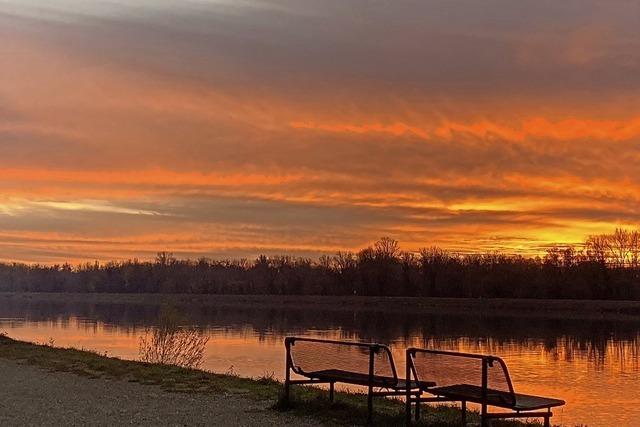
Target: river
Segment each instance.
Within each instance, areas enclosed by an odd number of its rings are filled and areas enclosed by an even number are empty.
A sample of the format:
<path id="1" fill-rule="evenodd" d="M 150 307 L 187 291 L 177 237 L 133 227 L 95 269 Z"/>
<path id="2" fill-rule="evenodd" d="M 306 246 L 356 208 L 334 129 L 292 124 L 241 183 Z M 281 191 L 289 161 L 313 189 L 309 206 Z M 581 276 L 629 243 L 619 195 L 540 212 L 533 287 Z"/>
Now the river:
<path id="1" fill-rule="evenodd" d="M 507 362 L 516 391 L 562 398 L 568 405 L 555 411 L 553 423 L 565 425 L 585 424 L 591 426 L 636 426 L 640 417 L 640 321 L 632 319 L 564 319 L 535 316 L 498 316 L 483 314 L 407 313 L 375 309 L 361 310 L 337 307 L 317 309 L 291 306 L 274 308 L 259 304 L 228 306 L 185 304 L 177 306 L 188 324 L 201 328 L 209 337 L 202 368 L 222 373 L 231 372 L 244 376 L 274 375 L 282 379 L 284 367 L 284 336 L 291 335 L 378 342 L 390 345 L 398 365 L 399 372 L 403 372 L 404 349 L 409 346 L 446 349 L 498 355 Z M 0 303 L 0 330 L 17 339 L 93 350 L 122 358 L 137 359 L 140 336 L 155 325 L 162 305 L 151 303 L 72 301 L 39 299 L 1 298 Z"/>

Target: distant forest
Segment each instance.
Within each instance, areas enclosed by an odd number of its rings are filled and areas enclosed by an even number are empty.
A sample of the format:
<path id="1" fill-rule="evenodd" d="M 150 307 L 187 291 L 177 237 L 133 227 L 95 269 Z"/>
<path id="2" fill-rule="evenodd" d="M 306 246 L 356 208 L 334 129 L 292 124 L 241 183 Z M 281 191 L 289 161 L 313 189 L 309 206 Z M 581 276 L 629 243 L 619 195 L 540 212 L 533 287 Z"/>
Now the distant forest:
<path id="1" fill-rule="evenodd" d="M 323 256 L 316 260 L 286 256 L 260 256 L 254 260 L 177 260 L 171 253 L 162 252 L 151 262 L 130 261 L 86 264 L 75 267 L 67 264 L 50 266 L 0 263 L 0 291 L 130 293 L 260 294 L 305 295 L 347 295 L 386 296 L 587 299 L 640 300 L 640 232 L 617 229 L 614 233 L 589 237 L 581 246 L 551 246 L 544 256 L 530 257 L 497 253 L 479 254 L 458 254 L 435 247 L 424 248 L 416 252 L 402 251 L 397 241 L 386 237 L 357 253 L 339 252 L 333 256 Z"/>

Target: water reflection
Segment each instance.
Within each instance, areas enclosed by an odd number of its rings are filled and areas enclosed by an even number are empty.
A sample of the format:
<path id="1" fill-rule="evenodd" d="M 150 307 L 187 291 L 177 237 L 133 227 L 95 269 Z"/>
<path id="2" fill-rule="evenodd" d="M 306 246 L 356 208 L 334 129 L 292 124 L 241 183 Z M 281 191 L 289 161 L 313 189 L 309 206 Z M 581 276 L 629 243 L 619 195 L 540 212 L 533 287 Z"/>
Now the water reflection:
<path id="1" fill-rule="evenodd" d="M 223 373 L 231 368 L 242 375 L 257 376 L 273 372 L 278 375 L 283 372 L 283 337 L 290 334 L 382 342 L 391 345 L 401 373 L 403 368 L 404 350 L 407 346 L 430 347 L 501 355 L 508 362 L 517 391 L 562 397 L 569 403 L 555 418 L 554 423 L 601 425 L 633 426 L 640 417 L 640 411 L 636 395 L 640 392 L 640 322 L 627 320 L 544 319 L 540 318 L 389 313 L 380 311 L 333 310 L 329 313 L 318 310 L 276 309 L 253 305 L 249 307 L 220 307 L 195 305 L 178 307 L 184 313 L 188 314 L 191 324 L 205 330 L 210 338 L 203 367 Z M 145 329 L 156 324 L 162 306 L 150 304 L 27 301 L 19 299 L 0 299 L 0 327 L 16 338 L 45 342 L 51 337 L 57 344 L 88 348 L 127 358 L 136 358 L 138 339 Z"/>

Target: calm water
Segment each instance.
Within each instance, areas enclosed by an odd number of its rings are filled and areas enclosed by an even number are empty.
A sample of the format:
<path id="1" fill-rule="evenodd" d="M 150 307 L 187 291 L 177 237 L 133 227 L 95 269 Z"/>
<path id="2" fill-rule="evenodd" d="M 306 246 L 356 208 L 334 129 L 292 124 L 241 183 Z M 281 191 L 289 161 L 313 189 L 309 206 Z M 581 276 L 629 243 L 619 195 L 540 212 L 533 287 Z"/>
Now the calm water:
<path id="1" fill-rule="evenodd" d="M 193 324 L 203 328 L 210 337 L 203 367 L 218 372 L 234 371 L 244 376 L 257 376 L 273 372 L 281 378 L 284 367 L 283 337 L 290 334 L 381 342 L 391 346 L 400 372 L 403 372 L 403 349 L 408 346 L 421 346 L 496 354 L 503 357 L 510 368 L 516 391 L 560 397 L 568 402 L 567 406 L 556 411 L 555 423 L 570 425 L 581 423 L 591 426 L 636 426 L 640 419 L 640 322 L 629 321 L 581 320 L 555 320 L 530 318 L 435 315 L 401 315 L 378 312 L 333 311 L 327 312 L 294 309 L 181 307 Z M 70 346 L 94 350 L 129 359 L 137 358 L 138 340 L 146 328 L 153 326 L 160 308 L 154 305 L 32 302 L 4 300 L 0 302 L 0 328 L 14 338 L 40 342 L 54 341 L 56 346 Z"/>

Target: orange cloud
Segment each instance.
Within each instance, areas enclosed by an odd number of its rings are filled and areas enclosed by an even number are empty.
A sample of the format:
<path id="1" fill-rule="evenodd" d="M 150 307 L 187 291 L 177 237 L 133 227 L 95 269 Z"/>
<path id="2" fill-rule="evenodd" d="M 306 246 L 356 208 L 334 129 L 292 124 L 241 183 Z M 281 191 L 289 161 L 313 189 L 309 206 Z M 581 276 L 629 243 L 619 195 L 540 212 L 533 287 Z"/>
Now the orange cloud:
<path id="1" fill-rule="evenodd" d="M 422 52 L 429 45 L 384 51 L 399 64 L 366 71 L 350 51 L 335 60 L 336 73 L 326 73 L 326 62 L 304 52 L 307 62 L 257 64 L 275 51 L 249 55 L 242 50 L 251 40 L 226 46 L 205 28 L 195 41 L 188 25 L 183 36 L 199 47 L 193 51 L 174 48 L 159 22 L 153 37 L 138 27 L 138 33 L 107 32 L 117 41 L 65 22 L 45 27 L 0 26 L 0 69 L 0 250 L 5 260 L 47 261 L 150 257 L 158 250 L 170 250 L 185 256 L 251 256 L 264 251 L 311 255 L 343 249 L 356 249 L 385 234 L 398 238 L 407 250 L 434 244 L 465 251 L 502 249 L 535 254 L 552 240 L 578 242 L 590 233 L 606 232 L 618 225 L 637 226 L 640 185 L 637 146 L 640 139 L 637 93 L 630 76 L 622 93 L 611 78 L 591 96 L 567 77 L 579 74 L 587 82 L 582 69 L 533 74 L 540 66 L 534 50 L 523 71 L 521 62 L 494 64 L 500 50 L 486 63 L 475 64 L 465 47 L 437 61 Z M 569 49 L 564 46 L 556 55 L 570 55 L 563 66 L 591 67 L 608 57 L 609 49 L 590 50 L 595 38 L 578 32 Z M 135 61 L 114 42 L 130 42 L 136 33 Z M 293 58 L 297 55 L 285 36 L 275 48 L 278 60 L 287 45 Z M 513 35 L 515 48 L 526 36 Z M 571 90 L 558 87 L 557 81 L 567 82 Z M 235 40 L 230 29 L 224 42 Z M 625 56 L 629 68 L 634 56 Z"/>
<path id="2" fill-rule="evenodd" d="M 295 129 L 318 130 L 327 132 L 346 133 L 364 134 L 369 133 L 377 133 L 386 134 L 394 136 L 398 136 L 411 135 L 426 139 L 429 139 L 429 133 L 418 127 L 408 125 L 404 123 L 398 122 L 388 125 L 376 123 L 372 124 L 321 124 L 310 122 L 295 121 L 290 123 L 290 126 Z"/>
<path id="3" fill-rule="evenodd" d="M 224 173 L 208 172 L 204 173 L 190 172 L 176 172 L 164 169 L 159 169 L 135 171 L 91 171 L 36 169 L 0 169 L 0 177 L 6 181 L 76 183 L 107 184 L 157 185 L 196 186 L 214 186 L 218 185 L 229 186 L 261 185 L 268 186 L 298 181 L 305 178 L 301 175 L 274 175 L 255 173 Z"/>
<path id="4" fill-rule="evenodd" d="M 438 123 L 417 126 L 401 122 L 395 122 L 389 125 L 378 123 L 355 124 L 351 123 L 320 123 L 309 121 L 295 121 L 290 123 L 290 128 L 336 133 L 361 134 L 385 134 L 393 136 L 415 136 L 427 140 L 438 138 L 446 140 L 454 140 L 456 136 L 460 134 L 480 138 L 494 138 L 512 142 L 523 142 L 530 139 L 540 139 L 564 141 L 591 140 L 599 140 L 619 142 L 640 138 L 640 116 L 624 120 L 600 120 L 585 118 L 573 118 L 554 121 L 544 117 L 523 118 L 517 125 L 509 125 L 498 122 L 487 120 L 464 122 L 449 119 Z"/>

